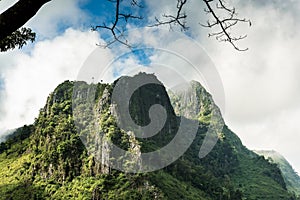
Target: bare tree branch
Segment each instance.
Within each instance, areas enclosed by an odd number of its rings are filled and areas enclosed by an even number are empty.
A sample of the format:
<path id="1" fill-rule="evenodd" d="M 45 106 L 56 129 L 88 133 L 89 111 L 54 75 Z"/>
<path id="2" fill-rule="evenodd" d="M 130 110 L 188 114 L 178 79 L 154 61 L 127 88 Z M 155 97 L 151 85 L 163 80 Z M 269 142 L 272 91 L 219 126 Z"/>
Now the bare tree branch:
<path id="1" fill-rule="evenodd" d="M 186 22 L 185 20 L 187 17 L 186 13 L 182 11 L 184 6 L 187 2 L 187 0 L 177 0 L 177 12 L 175 16 L 170 14 L 166 15 L 167 14 L 163 14 L 163 17 L 167 19 L 166 21 L 162 21 L 160 20 L 156 17 L 155 19 L 157 23 L 153 24 L 154 25 L 149 25 L 149 27 L 159 26 L 164 25 L 170 25 L 170 28 L 172 28 L 172 25 L 179 25 L 183 31 L 185 31 L 189 28 L 186 26 Z"/>
<path id="2" fill-rule="evenodd" d="M 239 40 L 243 39 L 247 37 L 247 35 L 237 36 L 232 36 L 230 32 L 231 27 L 235 26 L 238 22 L 249 23 L 250 27 L 252 25 L 251 24 L 250 20 L 237 18 L 235 8 L 230 8 L 225 5 L 225 1 L 223 0 L 203 0 L 207 7 L 208 8 L 204 10 L 207 14 L 211 14 L 214 20 L 212 21 L 207 21 L 207 25 L 201 24 L 201 25 L 205 27 L 212 28 L 218 26 L 219 26 L 220 30 L 219 32 L 210 33 L 208 36 L 211 37 L 213 36 L 219 41 L 229 42 L 236 50 L 241 51 L 245 51 L 249 49 L 247 48 L 242 49 L 237 46 L 235 42 Z M 225 11 L 226 14 L 227 12 L 227 17 L 223 18 L 222 18 L 218 16 L 216 11 L 212 8 L 211 3 L 217 1 L 216 5 L 216 9 L 218 10 Z"/>
<path id="3" fill-rule="evenodd" d="M 134 16 L 131 14 L 119 14 L 119 18 L 123 17 L 127 23 L 128 19 L 142 19 L 142 17 L 140 16 Z"/>
<path id="4" fill-rule="evenodd" d="M 131 3 L 132 6 L 136 6 L 142 8 L 144 7 L 136 0 L 132 0 Z"/>
<path id="5" fill-rule="evenodd" d="M 213 20 L 208 20 L 206 25 L 202 24 L 202 26 L 210 28 L 218 28 L 219 30 L 208 35 L 210 37 L 214 37 L 219 41 L 229 42 L 237 51 L 246 51 L 248 48 L 241 49 L 236 44 L 236 42 L 247 37 L 247 35 L 235 36 L 231 35 L 231 29 L 240 22 L 243 23 L 247 23 L 251 26 L 250 20 L 238 18 L 235 8 L 227 7 L 225 0 L 202 0 L 206 6 L 204 12 L 211 16 Z M 8 37 L 25 24 L 28 20 L 32 18 L 42 6 L 52 0 L 20 0 L 4 12 L 0 14 L 0 41 L 1 41 Z M 110 26 L 104 23 L 91 28 L 95 31 L 101 29 L 105 29 L 111 33 L 113 37 L 113 41 L 109 41 L 105 47 L 109 46 L 115 42 L 119 42 L 129 47 L 130 47 L 125 37 L 126 24 L 130 20 L 139 20 L 143 18 L 140 16 L 136 16 L 131 13 L 122 12 L 121 3 L 128 2 L 123 0 L 107 0 L 115 5 L 114 19 Z M 187 15 L 184 11 L 184 8 L 187 3 L 187 0 L 176 0 L 177 2 L 176 8 L 177 12 L 173 14 L 162 14 L 163 19 L 155 18 L 156 23 L 149 26 L 151 27 L 165 25 L 169 25 L 171 29 L 175 25 L 180 27 L 185 32 L 188 28 L 186 23 Z M 138 0 L 131 0 L 130 5 L 139 9 L 143 9 L 143 4 Z"/>
<path id="6" fill-rule="evenodd" d="M 217 41 L 229 42 L 236 50 L 241 51 L 245 51 L 249 48 L 240 48 L 236 45 L 236 41 L 244 39 L 248 35 L 234 36 L 231 33 L 231 28 L 238 24 L 239 22 L 243 23 L 247 23 L 251 26 L 250 20 L 238 18 L 236 11 L 234 7 L 231 8 L 227 6 L 225 0 L 202 0 L 206 6 L 204 12 L 210 15 L 214 20 L 208 20 L 206 25 L 200 24 L 204 27 L 211 28 L 219 28 L 219 31 L 214 32 L 207 35 L 210 37 L 215 37 Z M 148 26 L 151 27 L 156 27 L 164 25 L 169 25 L 171 30 L 175 26 L 179 26 L 183 32 L 189 29 L 186 23 L 187 16 L 184 11 L 184 7 L 187 3 L 187 0 L 177 0 L 177 4 L 176 6 L 177 12 L 173 14 L 162 14 L 163 19 L 155 18 L 156 23 Z M 116 28 L 119 24 L 119 19 L 124 19 L 126 23 L 130 19 L 142 19 L 142 17 L 131 15 L 133 14 L 124 14 L 120 12 L 120 4 L 123 0 L 108 0 L 116 4 L 115 20 L 111 26 L 104 25 L 94 27 L 93 30 L 97 30 L 99 28 L 106 29 L 112 32 L 115 41 L 111 41 L 107 43 L 106 47 L 113 43 L 117 41 L 129 47 L 131 47 L 125 39 L 124 41 L 124 32 L 120 31 Z M 130 5 L 135 6 L 142 7 L 138 2 L 138 0 L 132 0 Z M 215 3 L 215 6 L 211 5 Z"/>
<path id="7" fill-rule="evenodd" d="M 111 26 L 107 26 L 105 23 L 102 25 L 98 25 L 94 27 L 92 27 L 92 30 L 95 31 L 102 28 L 103 29 L 105 29 L 111 32 L 113 36 L 113 40 L 110 41 L 105 44 L 100 44 L 98 45 L 105 48 L 116 42 L 118 42 L 130 48 L 131 48 L 131 46 L 125 38 L 124 35 L 125 30 L 124 32 L 122 29 L 122 31 L 118 28 L 119 22 L 120 19 L 124 19 L 126 23 L 130 19 L 142 19 L 142 17 L 140 16 L 136 16 L 129 13 L 130 14 L 125 14 L 120 12 L 120 4 L 122 0 L 114 0 L 116 1 L 109 0 L 110 2 L 115 3 L 116 3 L 115 10 L 115 18 Z M 131 5 L 141 7 L 141 6 L 136 0 L 132 0 Z"/>

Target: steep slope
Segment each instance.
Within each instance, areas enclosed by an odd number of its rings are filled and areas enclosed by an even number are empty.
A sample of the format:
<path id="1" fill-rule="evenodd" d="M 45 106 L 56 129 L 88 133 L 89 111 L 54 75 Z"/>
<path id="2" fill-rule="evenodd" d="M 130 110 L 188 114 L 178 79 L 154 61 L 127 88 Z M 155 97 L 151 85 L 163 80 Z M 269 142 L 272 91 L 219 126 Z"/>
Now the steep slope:
<path id="1" fill-rule="evenodd" d="M 187 105 L 179 105 L 180 98 L 189 98 L 178 93 L 170 94 L 171 99 L 163 85 L 155 84 L 148 84 L 135 91 L 130 102 L 130 114 L 135 123 L 145 126 L 151 121 L 148 114 L 151 105 L 160 104 L 165 108 L 167 116 L 164 126 L 155 136 L 143 139 L 135 137 L 133 133 L 140 133 L 137 129 L 127 126 L 120 128 L 117 123 L 122 123 L 122 113 L 119 105 L 115 103 L 112 97 L 112 93 L 118 81 L 123 81 L 124 88 L 121 94 L 126 94 L 130 82 L 147 78 L 159 83 L 155 76 L 141 73 L 133 77 L 124 77 L 111 84 L 87 84 L 83 82 L 73 82 L 67 81 L 61 84 L 50 94 L 44 107 L 33 125 L 23 127 L 17 130 L 15 134 L 0 146 L 0 199 L 173 199 L 271 199 L 296 199 L 293 195 L 288 193 L 280 171 L 275 165 L 245 148 L 237 136 L 225 125 L 217 134 L 219 139 L 211 152 L 205 158 L 199 159 L 199 150 L 209 128 L 212 118 L 212 112 L 218 110 L 211 97 L 199 83 L 193 82 L 191 88 L 195 93 L 199 103 L 191 106 L 192 112 L 183 114 L 192 122 L 198 122 L 198 128 L 196 136 L 189 148 L 181 157 L 170 165 L 158 171 L 134 174 L 121 172 L 112 168 L 113 158 L 111 153 L 114 149 L 107 141 L 111 141 L 123 150 L 133 152 L 135 163 L 126 163 L 128 168 L 140 166 L 141 152 L 150 152 L 161 148 L 170 142 L 176 135 L 180 121 L 179 114 Z M 223 121 L 220 112 L 216 112 L 218 117 L 214 118 L 214 125 Z"/>
<path id="2" fill-rule="evenodd" d="M 289 196 L 283 195 L 286 191 L 286 186 L 279 170 L 275 164 L 268 163 L 264 158 L 257 155 L 243 146 L 239 138 L 224 124 L 222 131 L 218 133 L 219 141 L 212 151 L 204 158 L 199 160 L 197 154 L 200 148 L 199 146 L 202 142 L 204 136 L 199 132 L 194 142 L 195 146 L 191 145 L 191 151 L 188 151 L 185 155 L 191 152 L 193 156 L 191 156 L 192 163 L 190 164 L 199 163 L 207 170 L 213 173 L 218 179 L 218 181 L 223 180 L 225 185 L 228 184 L 230 188 L 235 188 L 235 191 L 239 192 L 248 199 L 285 199 Z M 211 123 L 212 117 L 212 112 L 215 111 L 216 116 L 212 119 L 218 123 L 224 123 L 220 111 L 214 103 L 210 94 L 202 87 L 200 83 L 192 82 L 192 88 L 196 93 L 196 99 L 200 100 L 192 110 L 197 110 L 195 118 L 197 118 L 200 122 L 200 127 L 208 128 L 207 124 Z M 173 104 L 176 111 L 177 110 L 181 110 L 176 104 L 176 100 Z M 228 199 L 235 199 L 229 193 Z M 176 95 L 180 97 L 185 98 L 187 97 L 183 95 Z"/>
<path id="3" fill-rule="evenodd" d="M 0 132 L 0 143 L 1 143 L 7 140 L 9 136 L 13 134 L 16 130 L 14 129 L 10 130 L 8 130 L 6 131 Z"/>
<path id="4" fill-rule="evenodd" d="M 102 173 L 102 167 L 95 160 L 93 156 L 88 155 L 87 151 L 82 143 L 76 130 L 72 115 L 72 95 L 74 83 L 67 81 L 57 87 L 49 96 L 46 104 L 44 108 L 40 110 L 39 116 L 31 127 L 30 134 L 24 128 L 18 129 L 21 134 L 15 134 L 9 140 L 2 144 L 0 159 L 0 165 L 3 169 L 0 174 L 0 199 L 150 199 L 161 198 L 162 195 L 158 189 L 147 181 L 143 175 L 126 174 L 115 171 L 110 171 L 110 173 Z M 99 83 L 99 93 L 103 92 Z"/>
<path id="5" fill-rule="evenodd" d="M 275 151 L 259 150 L 261 151 L 254 151 L 258 154 L 263 156 L 272 163 L 273 163 L 277 164 L 281 171 L 286 184 L 288 190 L 294 192 L 298 197 L 300 194 L 300 178 L 299 176 L 292 167 L 289 163 L 282 155 Z"/>

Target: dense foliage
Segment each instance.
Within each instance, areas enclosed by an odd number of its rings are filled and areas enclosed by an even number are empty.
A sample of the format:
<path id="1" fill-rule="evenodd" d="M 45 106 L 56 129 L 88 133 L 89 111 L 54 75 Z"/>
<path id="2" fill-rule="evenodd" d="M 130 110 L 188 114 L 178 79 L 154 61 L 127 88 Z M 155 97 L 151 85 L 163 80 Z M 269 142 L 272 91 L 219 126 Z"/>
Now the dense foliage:
<path id="1" fill-rule="evenodd" d="M 275 151 L 271 151 L 263 150 L 261 151 L 256 151 L 256 153 L 265 157 L 271 163 L 278 165 L 278 166 L 282 172 L 288 190 L 293 192 L 297 195 L 300 195 L 300 178 L 296 171 L 293 168 L 285 158 L 277 152 Z"/>
<path id="2" fill-rule="evenodd" d="M 199 126 L 196 138 L 185 154 L 174 163 L 161 170 L 149 173 L 139 174 L 124 173 L 113 169 L 100 163 L 96 155 L 88 153 L 81 139 L 91 143 L 99 140 L 97 132 L 102 132 L 106 137 L 125 150 L 130 150 L 134 143 L 140 146 L 142 152 L 152 151 L 159 148 L 169 142 L 176 132 L 178 119 L 174 111 L 167 93 L 164 87 L 151 84 L 141 88 L 134 93 L 131 105 L 131 114 L 138 124 L 145 124 L 149 121 L 147 110 L 153 103 L 160 103 L 167 109 L 168 117 L 166 125 L 157 136 L 147 139 L 135 139 L 117 126 L 117 119 L 112 113 L 116 111 L 111 103 L 111 94 L 114 84 L 94 84 L 90 85 L 83 82 L 75 82 L 66 81 L 60 85 L 50 94 L 44 107 L 33 125 L 21 127 L 3 143 L 0 146 L 0 199 L 171 199 L 226 199 L 230 200 L 247 199 L 297 199 L 294 195 L 288 192 L 280 171 L 276 165 L 271 163 L 245 148 L 237 136 L 224 125 L 222 136 L 211 153 L 203 159 L 199 159 L 198 154 L 205 135 L 211 108 L 211 100 L 200 84 L 195 86 L 200 92 L 198 98 L 203 100 L 199 108 Z M 79 99 L 83 96 L 87 97 L 91 91 L 96 93 L 91 99 L 95 103 L 88 105 Z M 78 112 L 79 119 L 75 127 L 73 112 Z M 109 159 L 109 153 L 101 153 L 101 159 Z M 72 109 L 72 98 L 75 99 L 76 109 Z M 97 122 L 97 130 L 90 122 Z M 73 90 L 74 84 L 78 84 L 77 90 Z M 92 133 L 87 137 L 88 130 Z M 96 114 L 96 121 L 92 116 Z M 92 148 L 98 148 L 95 144 Z"/>
<path id="3" fill-rule="evenodd" d="M 4 52 L 5 51 L 16 48 L 17 46 L 19 49 L 21 48 L 25 45 L 26 45 L 28 41 L 34 42 L 36 35 L 30 28 L 25 28 L 23 27 L 15 31 L 10 35 L 5 38 L 6 39 L 0 40 L 0 51 Z"/>

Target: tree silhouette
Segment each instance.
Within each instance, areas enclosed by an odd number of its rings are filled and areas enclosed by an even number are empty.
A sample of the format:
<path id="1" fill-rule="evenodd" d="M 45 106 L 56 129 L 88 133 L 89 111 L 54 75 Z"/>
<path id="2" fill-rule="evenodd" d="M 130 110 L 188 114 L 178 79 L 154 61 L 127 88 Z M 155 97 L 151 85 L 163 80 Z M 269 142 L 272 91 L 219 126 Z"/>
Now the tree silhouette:
<path id="1" fill-rule="evenodd" d="M 0 15 L 0 50 L 3 51 L 17 47 L 21 48 L 29 40 L 34 42 L 35 34 L 28 28 L 24 28 L 20 29 L 25 23 L 33 17 L 41 7 L 52 0 L 20 0 Z M 238 18 L 235 7 L 229 7 L 225 1 L 226 0 L 203 0 L 205 7 L 204 12 L 212 17 L 212 21 L 208 20 L 206 24 L 201 24 L 202 26 L 210 28 L 216 27 L 220 29 L 207 35 L 210 37 L 214 37 L 220 41 L 229 42 L 236 50 L 241 51 L 247 50 L 247 48 L 240 48 L 236 45 L 236 41 L 243 39 L 247 36 L 243 35 L 234 36 L 230 31 L 231 28 L 240 22 L 252 24 L 249 20 L 242 18 Z M 127 46 L 130 46 L 124 38 L 125 25 L 130 19 L 143 20 L 143 16 L 137 16 L 132 14 L 128 11 L 122 10 L 121 4 L 128 3 L 129 0 L 107 0 L 114 5 L 115 10 L 110 13 L 114 16 L 114 21 L 108 25 L 105 23 L 91 27 L 94 31 L 102 29 L 108 30 L 113 36 L 113 40 L 107 42 L 106 47 L 115 42 L 119 42 Z M 179 26 L 182 31 L 186 31 L 188 28 L 186 24 L 186 20 L 188 16 L 185 9 L 188 0 L 174 0 L 177 9 L 175 13 L 162 13 L 162 19 L 155 17 L 155 24 L 149 24 L 150 27 L 168 25 L 172 28 L 174 26 Z M 132 8 L 136 7 L 139 9 L 144 9 L 144 4 L 138 0 L 130 0 Z"/>

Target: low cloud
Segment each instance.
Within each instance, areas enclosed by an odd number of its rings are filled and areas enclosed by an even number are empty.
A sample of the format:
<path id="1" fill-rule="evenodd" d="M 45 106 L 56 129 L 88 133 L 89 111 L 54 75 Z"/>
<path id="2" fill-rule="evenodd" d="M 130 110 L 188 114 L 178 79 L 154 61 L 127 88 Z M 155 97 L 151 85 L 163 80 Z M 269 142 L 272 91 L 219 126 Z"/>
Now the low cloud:
<path id="1" fill-rule="evenodd" d="M 64 34 L 53 39 L 37 42 L 30 53 L 21 52 L 17 50 L 12 52 L 8 52 L 0 55 L 1 67 L 3 63 L 6 67 L 1 69 L 1 76 L 4 77 L 4 90 L 2 90 L 1 103 L 0 107 L 1 111 L 0 115 L 1 119 L 0 124 L 0 129 L 4 130 L 14 128 L 28 123 L 32 123 L 35 117 L 37 117 L 39 109 L 43 107 L 49 94 L 57 85 L 65 80 L 75 80 L 77 76 L 78 72 L 85 60 L 94 49 L 99 41 L 99 34 L 90 32 L 84 32 L 72 29 L 68 29 Z"/>
<path id="2" fill-rule="evenodd" d="M 254 0 L 245 1 L 243 0 L 232 0 L 229 5 L 235 5 L 240 17 L 252 20 L 252 26 L 250 27 L 246 24 L 239 25 L 232 30 L 234 34 L 248 34 L 247 38 L 237 43 L 240 48 L 250 48 L 245 52 L 238 52 L 229 44 L 217 41 L 213 38 L 208 38 L 208 33 L 214 31 L 200 26 L 198 22 L 205 23 L 209 16 L 202 13 L 203 4 L 196 1 L 189 2 L 186 7 L 188 17 L 187 23 L 190 27 L 189 32 L 204 48 L 215 64 L 222 79 L 226 98 L 226 112 L 224 116 L 226 122 L 229 126 L 242 140 L 245 145 L 252 149 L 273 149 L 278 151 L 284 155 L 300 173 L 300 160 L 296 153 L 299 151 L 300 129 L 297 124 L 300 118 L 300 107 L 299 103 L 300 97 L 299 89 L 300 83 L 299 75 L 300 58 L 297 53 L 300 52 L 300 37 L 299 33 L 300 27 L 300 17 L 299 12 L 300 6 L 300 2 L 291 0 L 287 1 L 273 0 L 264 1 Z M 175 7 L 165 2 L 162 4 L 156 4 L 154 0 L 149 3 L 153 10 L 151 18 L 162 13 L 174 13 Z M 187 48 L 181 45 L 180 48 Z"/>
<path id="3" fill-rule="evenodd" d="M 300 161 L 297 155 L 300 149 L 297 141 L 300 141 L 300 128 L 298 125 L 300 114 L 299 104 L 300 96 L 299 89 L 300 83 L 299 74 L 300 58 L 297 53 L 300 52 L 300 38 L 299 34 L 300 26 L 300 17 L 298 13 L 300 6 L 300 1 L 287 1 L 283 4 L 277 3 L 280 1 L 269 1 L 263 5 L 257 1 L 250 1 L 246 2 L 238 1 L 233 1 L 239 8 L 239 13 L 247 18 L 251 19 L 253 25 L 249 28 L 245 26 L 240 28 L 240 33 L 247 33 L 249 37 L 237 44 L 243 47 L 249 47 L 248 52 L 236 52 L 230 45 L 223 43 L 217 44 L 215 41 L 199 37 L 205 47 L 215 63 L 222 78 L 226 97 L 226 110 L 225 119 L 230 128 L 241 137 L 244 144 L 252 149 L 273 149 L 280 152 L 291 162 L 298 172 L 300 171 Z M 289 10 L 285 9 L 288 5 Z"/>
<path id="4" fill-rule="evenodd" d="M 299 1 L 291 0 L 286 1 L 276 0 L 261 1 L 257 0 L 231 0 L 231 4 L 236 6 L 240 16 L 251 19 L 253 25 L 249 28 L 246 24 L 238 27 L 234 31 L 238 34 L 248 34 L 247 38 L 237 44 L 242 48 L 249 47 L 248 52 L 238 52 L 229 44 L 216 42 L 213 38 L 208 38 L 207 35 L 211 30 L 200 27 L 199 22 L 205 23 L 208 17 L 202 12 L 203 4 L 193 0 L 187 4 L 186 10 L 188 15 L 187 24 L 190 28 L 189 33 L 202 45 L 214 62 L 222 79 L 226 98 L 226 106 L 225 121 L 229 126 L 242 140 L 245 145 L 252 149 L 275 149 L 284 155 L 300 173 L 300 160 L 297 154 L 299 150 L 300 129 L 297 125 L 300 118 L 299 92 L 300 82 L 300 59 L 298 55 L 300 51 L 300 28 Z M 0 69 L 1 77 L 4 81 L 4 90 L 0 95 L 0 129 L 16 127 L 33 121 L 33 116 L 37 116 L 39 108 L 43 106 L 49 93 L 61 82 L 67 79 L 75 79 L 80 68 L 87 57 L 94 49 L 99 38 L 96 33 L 87 32 L 69 29 L 61 36 L 57 36 L 65 27 L 74 26 L 80 27 L 89 17 L 77 6 L 81 1 L 68 0 L 62 1 L 54 0 L 46 6 L 28 23 L 34 30 L 38 32 L 43 41 L 38 42 L 27 52 L 17 50 L 0 55 Z M 146 1 L 150 15 L 146 17 L 151 19 L 164 13 L 169 14 L 176 12 L 176 2 L 159 1 Z M 155 57 L 155 54 L 150 61 L 177 65 L 169 56 Z M 162 46 L 164 42 L 148 35 L 145 39 L 150 45 L 159 42 Z M 126 64 L 134 65 L 137 61 L 134 57 L 119 65 Z M 107 59 L 110 53 L 104 54 L 102 58 L 101 53 L 94 58 L 98 59 Z M 129 69 L 119 68 L 120 72 L 129 73 Z M 8 6 L 8 0 L 1 0 L 0 5 L 5 2 Z M 177 48 L 187 48 L 183 43 Z M 115 78 L 109 74 L 108 79 Z"/>

